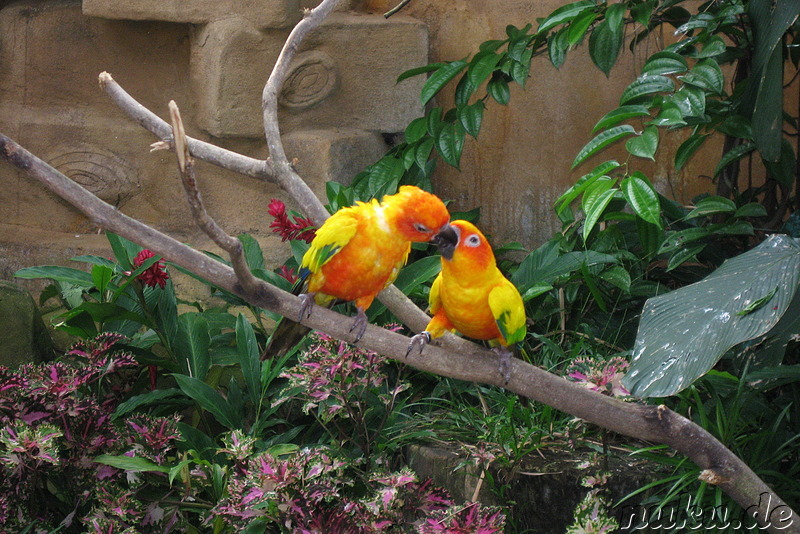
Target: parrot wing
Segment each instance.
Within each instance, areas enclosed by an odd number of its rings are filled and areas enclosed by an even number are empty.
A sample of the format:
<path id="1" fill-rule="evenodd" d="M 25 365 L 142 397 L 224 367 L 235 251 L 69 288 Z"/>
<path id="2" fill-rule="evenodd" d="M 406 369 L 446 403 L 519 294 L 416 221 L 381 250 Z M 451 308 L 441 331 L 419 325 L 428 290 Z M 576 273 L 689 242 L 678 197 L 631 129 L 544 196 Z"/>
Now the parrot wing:
<path id="1" fill-rule="evenodd" d="M 522 341 L 526 335 L 526 316 L 523 301 L 518 291 L 512 283 L 504 278 L 503 283 L 491 290 L 488 299 L 490 308 L 500 331 L 507 344 L 511 345 Z"/>
<path id="2" fill-rule="evenodd" d="M 301 279 L 307 278 L 309 274 L 318 272 L 321 268 L 326 263 L 345 246 L 347 245 L 356 233 L 358 226 L 358 217 L 355 211 L 351 209 L 344 209 L 337 212 L 326 221 L 318 230 L 308 250 L 303 257 L 300 269 L 300 275 Z"/>
<path id="3" fill-rule="evenodd" d="M 441 309 L 442 305 L 440 294 L 440 289 L 442 281 L 442 276 L 441 271 L 434 281 L 430 289 L 429 296 L 429 308 L 432 315 L 434 315 Z"/>

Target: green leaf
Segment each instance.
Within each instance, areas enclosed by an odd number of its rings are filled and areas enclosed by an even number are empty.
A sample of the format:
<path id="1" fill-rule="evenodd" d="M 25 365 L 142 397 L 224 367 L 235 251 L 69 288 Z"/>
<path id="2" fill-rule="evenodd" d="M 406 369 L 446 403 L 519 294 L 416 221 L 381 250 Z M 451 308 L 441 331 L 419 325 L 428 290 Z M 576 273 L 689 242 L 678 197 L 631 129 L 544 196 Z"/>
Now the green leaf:
<path id="1" fill-rule="evenodd" d="M 656 4 L 656 0 L 647 0 L 647 1 L 631 6 L 631 15 L 634 20 L 645 27 L 649 27 L 652 13 Z"/>
<path id="2" fill-rule="evenodd" d="M 446 66 L 446 63 L 434 63 L 410 69 L 400 74 L 395 82 L 398 83 L 408 78 L 421 74 L 437 70 L 442 68 Z"/>
<path id="3" fill-rule="evenodd" d="M 38 266 L 20 269 L 14 275 L 16 278 L 29 279 L 48 278 L 58 282 L 64 282 L 84 288 L 94 288 L 94 282 L 92 277 L 89 273 L 72 268 L 56 266 Z"/>
<path id="4" fill-rule="evenodd" d="M 189 375 L 203 381 L 211 365 L 209 349 L 211 340 L 207 321 L 200 313 L 190 312 L 182 314 L 178 317 L 178 335 L 173 346 L 179 361 L 184 361 Z"/>
<path id="5" fill-rule="evenodd" d="M 133 270 L 133 266 L 132 261 L 142 248 L 134 243 L 111 232 L 107 232 L 106 237 L 119 264 L 126 270 Z"/>
<path id="6" fill-rule="evenodd" d="M 594 8 L 596 5 L 593 0 L 582 0 L 558 8 L 540 22 L 537 34 L 543 35 L 547 31 L 556 26 L 572 20 L 585 11 Z"/>
<path id="7" fill-rule="evenodd" d="M 649 111 L 648 107 L 641 105 L 625 105 L 609 112 L 599 120 L 592 130 L 593 134 L 599 130 L 613 126 L 632 118 L 644 116 L 649 116 Z"/>
<path id="8" fill-rule="evenodd" d="M 247 264 L 250 270 L 257 269 L 264 269 L 264 260 L 263 253 L 260 246 L 253 236 L 246 233 L 242 233 L 237 236 L 243 247 Z"/>
<path id="9" fill-rule="evenodd" d="M 568 35 L 567 39 L 569 46 L 573 46 L 582 40 L 590 25 L 594 22 L 598 15 L 592 10 L 586 10 L 574 19 L 569 26 Z"/>
<path id="10" fill-rule="evenodd" d="M 751 202 L 740 207 L 736 211 L 734 216 L 738 218 L 751 217 L 766 217 L 767 213 L 766 208 L 762 205 L 758 203 Z"/>
<path id="11" fill-rule="evenodd" d="M 174 388 L 159 389 L 142 394 L 136 395 L 119 404 L 113 414 L 111 419 L 116 419 L 132 412 L 141 407 L 159 403 L 164 400 L 182 395 L 181 390 Z"/>
<path id="12" fill-rule="evenodd" d="M 429 137 L 419 144 L 415 151 L 415 160 L 418 166 L 422 169 L 424 169 L 432 151 L 434 146 L 434 139 Z"/>
<path id="13" fill-rule="evenodd" d="M 193 377 L 180 374 L 173 375 L 182 391 L 204 409 L 213 415 L 219 423 L 229 429 L 237 429 L 241 427 L 241 420 L 242 414 L 238 414 L 231 407 L 225 398 L 207 384 Z"/>
<path id="14" fill-rule="evenodd" d="M 774 297 L 778 290 L 778 285 L 774 289 L 762 297 L 757 299 L 743 307 L 736 315 L 740 316 L 744 316 L 752 313 L 758 310 L 767 304 Z"/>
<path id="15" fill-rule="evenodd" d="M 553 66 L 557 69 L 564 63 L 568 47 L 567 38 L 567 28 L 563 28 L 550 36 L 547 41 L 548 52 L 548 56 Z"/>
<path id="16" fill-rule="evenodd" d="M 101 295 L 104 295 L 107 288 L 114 275 L 114 271 L 109 267 L 98 265 L 93 265 L 91 273 L 92 279 L 95 286 L 97 288 Z"/>
<path id="17" fill-rule="evenodd" d="M 751 122 L 745 116 L 734 114 L 726 117 L 716 128 L 716 130 L 724 134 L 734 137 L 751 140 L 753 139 L 753 134 Z"/>
<path id="18" fill-rule="evenodd" d="M 613 265 L 600 274 L 600 278 L 626 292 L 630 292 L 631 282 L 631 277 L 629 272 L 623 267 L 619 265 Z"/>
<path id="19" fill-rule="evenodd" d="M 260 352 L 252 326 L 241 313 L 237 317 L 235 330 L 237 351 L 238 358 L 244 380 L 247 387 L 250 398 L 254 403 L 257 403 L 262 393 Z"/>
<path id="20" fill-rule="evenodd" d="M 795 318 L 800 312 L 800 298 L 796 297 L 800 280 L 800 245 L 797 240 L 781 235 L 773 235 L 753 249 L 727 261 L 719 268 L 701 281 L 648 300 L 644 308 L 634 348 L 632 363 L 623 383 L 636 397 L 662 397 L 672 395 L 688 386 L 714 366 L 725 353 L 741 343 L 767 335 L 784 316 Z M 769 304 L 742 316 L 737 313 L 778 287 Z"/>
<path id="21" fill-rule="evenodd" d="M 590 56 L 595 65 L 607 76 L 617 61 L 623 42 L 623 36 L 622 32 L 614 31 L 610 26 L 608 20 L 605 20 L 596 27 L 592 32 L 589 39 L 589 50 Z"/>
<path id="22" fill-rule="evenodd" d="M 490 81 L 487 87 L 487 91 L 492 98 L 501 105 L 507 105 L 510 99 L 510 91 L 508 83 L 505 79 L 499 78 L 495 78 Z"/>
<path id="23" fill-rule="evenodd" d="M 694 57 L 698 59 L 714 57 L 725 53 L 727 49 L 725 43 L 721 37 L 717 35 L 712 35 L 703 45 L 702 51 L 694 56 Z"/>
<path id="24" fill-rule="evenodd" d="M 650 76 L 671 74 L 678 73 L 682 73 L 688 70 L 688 65 L 684 57 L 673 52 L 661 51 L 651 56 L 647 61 L 642 69 L 642 73 Z"/>
<path id="25" fill-rule="evenodd" d="M 670 100 L 666 100 L 664 103 L 660 112 L 649 124 L 655 126 L 684 126 L 688 123 L 683 119 L 683 114 L 678 106 Z"/>
<path id="26" fill-rule="evenodd" d="M 576 157 L 571 166 L 573 169 L 590 157 L 604 149 L 608 146 L 628 136 L 635 134 L 634 128 L 630 125 L 620 125 L 604 131 L 599 134 L 583 147 Z"/>
<path id="27" fill-rule="evenodd" d="M 674 92 L 674 82 L 670 78 L 659 75 L 653 76 L 642 76 L 638 78 L 623 90 L 620 100 L 621 105 L 631 102 L 643 97 L 662 92 Z"/>
<path id="28" fill-rule="evenodd" d="M 600 164 L 589 173 L 581 177 L 578 181 L 556 200 L 556 211 L 560 213 L 579 196 L 585 192 L 597 179 L 620 166 L 618 162 L 611 160 Z"/>
<path id="29" fill-rule="evenodd" d="M 696 151 L 703 145 L 708 136 L 696 133 L 685 140 L 678 148 L 676 152 L 674 161 L 676 170 L 681 170 L 691 158 Z"/>
<path id="30" fill-rule="evenodd" d="M 638 157 L 655 160 L 654 156 L 657 150 L 659 141 L 658 128 L 654 126 L 648 126 L 639 136 L 629 139 L 626 143 L 626 150 L 631 154 Z"/>
<path id="31" fill-rule="evenodd" d="M 705 92 L 698 88 L 686 85 L 671 96 L 670 101 L 676 105 L 680 110 L 683 117 L 701 117 L 705 114 L 706 100 Z"/>
<path id="32" fill-rule="evenodd" d="M 599 197 L 609 190 L 615 185 L 616 181 L 609 177 L 604 176 L 599 178 L 591 185 L 587 187 L 582 200 L 581 207 L 585 214 L 591 207 L 591 205 L 595 203 Z"/>
<path id="33" fill-rule="evenodd" d="M 660 247 L 658 253 L 663 254 L 669 253 L 684 247 L 689 243 L 702 239 L 710 235 L 710 231 L 705 228 L 700 227 L 696 228 L 690 228 L 675 232 L 669 234 Z"/>
<path id="34" fill-rule="evenodd" d="M 582 232 L 583 239 L 586 241 L 591 231 L 599 220 L 608 205 L 614 197 L 617 192 L 617 189 L 611 189 L 604 192 L 592 202 L 590 204 L 585 212 L 586 216 Z"/>
<path id="35" fill-rule="evenodd" d="M 723 94 L 724 78 L 721 68 L 718 63 L 713 59 L 707 58 L 700 61 L 686 74 L 679 77 L 684 83 L 693 85 L 714 94 Z"/>
<path id="36" fill-rule="evenodd" d="M 473 57 L 469 65 L 468 71 L 469 83 L 474 87 L 479 87 L 493 72 L 495 68 L 503 56 L 492 52 L 482 52 Z"/>
<path id="37" fill-rule="evenodd" d="M 729 151 L 721 158 L 716 167 L 713 174 L 714 178 L 715 178 L 730 164 L 740 159 L 749 153 L 753 151 L 756 147 L 755 143 L 747 141 L 736 146 Z"/>
<path id="38" fill-rule="evenodd" d="M 605 13 L 605 18 L 611 31 L 621 36 L 623 33 L 624 21 L 624 17 L 627 7 L 625 3 L 616 3 L 608 6 Z"/>
<path id="39" fill-rule="evenodd" d="M 466 60 L 462 60 L 452 62 L 438 69 L 425 83 L 421 91 L 421 103 L 424 107 L 440 90 L 467 66 Z"/>
<path id="40" fill-rule="evenodd" d="M 667 263 L 667 272 L 671 271 L 678 267 L 687 261 L 692 260 L 696 260 L 696 256 L 707 247 L 708 243 L 701 243 L 677 250 L 670 257 Z"/>
<path id="41" fill-rule="evenodd" d="M 447 123 L 442 129 L 436 139 L 436 147 L 439 153 L 446 162 L 455 168 L 459 168 L 460 160 L 463 148 L 465 137 L 465 131 L 463 127 L 460 123 Z"/>
<path id="42" fill-rule="evenodd" d="M 160 472 L 165 473 L 169 472 L 169 468 L 160 466 L 142 457 L 133 457 L 122 455 L 117 456 L 104 454 L 94 458 L 95 462 L 117 468 L 125 471 L 138 472 Z"/>
<path id="43" fill-rule="evenodd" d="M 457 112 L 459 120 L 467 133 L 476 138 L 477 137 L 481 127 L 484 109 L 485 105 L 482 100 L 470 105 L 458 108 Z"/>
<path id="44" fill-rule="evenodd" d="M 461 78 L 456 86 L 454 98 L 455 105 L 458 107 L 462 107 L 468 104 L 470 99 L 477 89 L 478 88 L 470 83 L 469 76 L 465 73 Z"/>
<path id="45" fill-rule="evenodd" d="M 779 160 L 775 162 L 764 160 L 764 164 L 768 171 L 770 176 L 776 180 L 788 190 L 792 189 L 795 178 L 795 171 L 797 163 L 793 147 L 787 139 L 781 139 L 781 154 Z"/>
<path id="46" fill-rule="evenodd" d="M 627 201 L 635 213 L 644 220 L 661 228 L 661 210 L 658 195 L 649 183 L 635 174 L 623 180 L 621 184 L 621 189 Z"/>
<path id="47" fill-rule="evenodd" d="M 411 144 L 415 143 L 424 137 L 427 132 L 427 117 L 419 117 L 419 118 L 412 120 L 406 128 L 405 133 L 405 139 L 407 143 Z"/>
<path id="48" fill-rule="evenodd" d="M 736 209 L 736 204 L 730 199 L 718 196 L 709 196 L 700 200 L 696 203 L 695 208 L 686 215 L 686 219 L 689 219 L 701 216 L 723 213 L 733 213 Z"/>

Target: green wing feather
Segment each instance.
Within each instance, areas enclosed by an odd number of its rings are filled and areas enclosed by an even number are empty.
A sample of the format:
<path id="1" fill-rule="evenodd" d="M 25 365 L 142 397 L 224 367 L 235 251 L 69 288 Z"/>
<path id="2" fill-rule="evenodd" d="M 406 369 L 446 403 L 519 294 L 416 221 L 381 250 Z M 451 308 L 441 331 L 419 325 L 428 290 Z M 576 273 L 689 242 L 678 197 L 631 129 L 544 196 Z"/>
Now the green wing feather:
<path id="1" fill-rule="evenodd" d="M 527 332 L 524 304 L 516 287 L 509 281 L 504 278 L 504 283 L 498 286 L 491 291 L 488 299 L 490 308 L 500 331 L 506 341 L 510 345 L 523 341 Z"/>

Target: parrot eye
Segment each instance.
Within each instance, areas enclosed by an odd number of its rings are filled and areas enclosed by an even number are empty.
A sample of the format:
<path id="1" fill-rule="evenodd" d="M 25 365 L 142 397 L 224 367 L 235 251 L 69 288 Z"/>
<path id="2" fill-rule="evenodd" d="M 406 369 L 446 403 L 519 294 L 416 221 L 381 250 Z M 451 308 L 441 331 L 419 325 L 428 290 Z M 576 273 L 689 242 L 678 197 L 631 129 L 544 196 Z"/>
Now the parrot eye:
<path id="1" fill-rule="evenodd" d="M 480 237 L 476 234 L 472 234 L 465 240 L 465 244 L 469 247 L 476 247 L 480 245 Z"/>
<path id="2" fill-rule="evenodd" d="M 413 224 L 415 230 L 421 233 L 429 233 L 430 231 L 426 226 L 420 223 L 414 223 L 414 226 Z"/>

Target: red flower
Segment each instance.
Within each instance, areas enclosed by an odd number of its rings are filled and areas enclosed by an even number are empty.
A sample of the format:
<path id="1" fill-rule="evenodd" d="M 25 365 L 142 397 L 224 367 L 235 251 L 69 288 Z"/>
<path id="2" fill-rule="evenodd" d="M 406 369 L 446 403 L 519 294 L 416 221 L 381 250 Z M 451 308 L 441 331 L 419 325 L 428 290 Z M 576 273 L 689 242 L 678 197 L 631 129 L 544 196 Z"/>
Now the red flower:
<path id="1" fill-rule="evenodd" d="M 285 279 L 289 282 L 293 284 L 297 281 L 298 275 L 294 271 L 294 269 L 290 268 L 283 264 L 277 274 Z"/>
<path id="2" fill-rule="evenodd" d="M 169 276 L 165 268 L 165 263 L 162 258 L 150 266 L 137 277 L 141 282 L 150 287 L 154 287 L 157 285 L 162 289 L 166 286 L 166 282 Z M 153 252 L 147 249 L 143 249 L 133 260 L 134 267 L 138 268 L 145 263 L 146 260 L 155 256 Z"/>
<path id="3" fill-rule="evenodd" d="M 292 221 L 286 211 L 286 207 L 284 203 L 277 199 L 271 199 L 268 209 L 269 214 L 273 216 L 275 220 L 269 225 L 273 232 L 279 234 L 283 241 L 292 240 L 302 240 L 309 244 L 315 238 L 315 231 L 314 224 L 308 219 L 294 214 Z"/>

